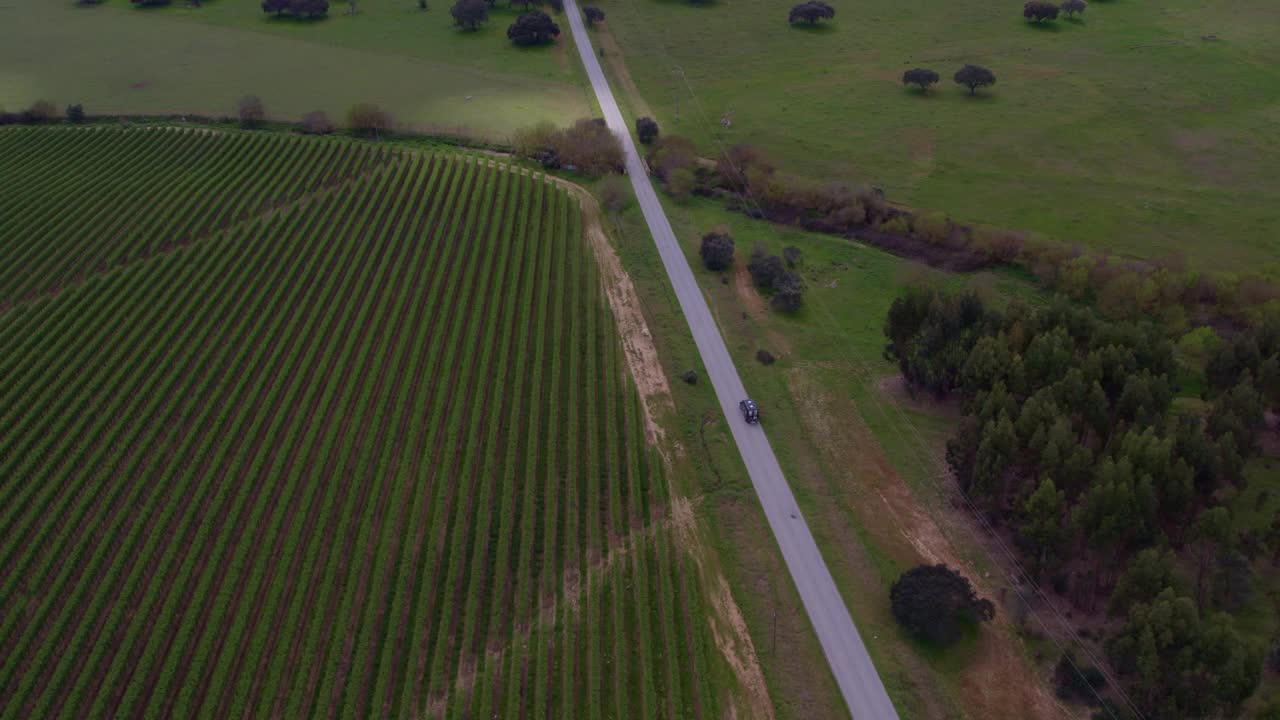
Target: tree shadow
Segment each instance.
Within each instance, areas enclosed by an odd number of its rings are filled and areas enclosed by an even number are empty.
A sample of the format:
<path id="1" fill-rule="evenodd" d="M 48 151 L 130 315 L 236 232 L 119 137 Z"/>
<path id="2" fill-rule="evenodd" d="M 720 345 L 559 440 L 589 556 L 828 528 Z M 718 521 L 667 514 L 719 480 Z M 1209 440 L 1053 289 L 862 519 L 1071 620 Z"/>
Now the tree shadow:
<path id="1" fill-rule="evenodd" d="M 1078 26 L 1082 26 L 1086 24 L 1086 19 L 1082 16 L 1074 16 L 1072 17 L 1066 17 L 1062 18 L 1063 21 Z"/>
<path id="2" fill-rule="evenodd" d="M 995 102 L 998 98 L 996 93 L 989 89 L 979 89 L 976 93 L 971 95 L 967 88 L 959 87 L 965 100 L 976 102 Z"/>
<path id="3" fill-rule="evenodd" d="M 330 14 L 306 16 L 299 16 L 287 14 L 279 15 L 271 14 L 266 17 L 266 21 L 270 23 L 283 24 L 309 25 L 316 24 L 329 20 Z"/>
<path id="4" fill-rule="evenodd" d="M 923 99 L 930 99 L 936 97 L 939 93 L 936 87 L 928 91 L 923 90 L 917 86 L 913 85 L 903 85 L 902 88 L 904 94 Z"/>
<path id="5" fill-rule="evenodd" d="M 821 23 L 798 22 L 794 23 L 789 23 L 791 27 L 800 31 L 818 34 L 824 34 L 832 32 L 835 30 L 833 23 Z"/>
<path id="6" fill-rule="evenodd" d="M 1039 32 L 1054 33 L 1060 32 L 1061 29 L 1056 21 L 1040 22 L 1030 21 L 1026 21 L 1026 25 L 1032 29 Z"/>

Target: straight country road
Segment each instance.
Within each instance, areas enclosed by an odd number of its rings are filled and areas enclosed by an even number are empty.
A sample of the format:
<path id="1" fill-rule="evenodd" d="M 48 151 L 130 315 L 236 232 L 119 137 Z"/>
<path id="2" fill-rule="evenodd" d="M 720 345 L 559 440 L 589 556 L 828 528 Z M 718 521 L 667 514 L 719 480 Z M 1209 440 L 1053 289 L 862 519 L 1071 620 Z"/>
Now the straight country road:
<path id="1" fill-rule="evenodd" d="M 897 720 L 897 714 L 787 483 L 762 427 L 745 423 L 737 403 L 748 396 L 713 317 L 666 216 L 600 66 L 575 0 L 565 0 L 565 13 L 591 83 L 609 128 L 621 139 L 626 155 L 626 167 L 639 203 L 753 485 L 834 676 L 854 720 Z M 885 588 L 871 586 L 866 592 L 883 593 Z M 767 422 L 768 407 L 761 411 Z"/>

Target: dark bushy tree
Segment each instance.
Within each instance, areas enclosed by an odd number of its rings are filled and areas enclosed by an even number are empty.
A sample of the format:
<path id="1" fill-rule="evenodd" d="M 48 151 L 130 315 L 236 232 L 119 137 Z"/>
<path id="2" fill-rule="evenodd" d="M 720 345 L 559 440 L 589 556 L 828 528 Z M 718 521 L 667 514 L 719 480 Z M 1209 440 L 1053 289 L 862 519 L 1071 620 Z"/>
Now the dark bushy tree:
<path id="1" fill-rule="evenodd" d="M 170 4 L 170 0 L 131 0 L 132 3 L 141 7 L 156 7 Z"/>
<path id="2" fill-rule="evenodd" d="M 808 0 L 794 6 L 789 13 L 788 22 L 794 24 L 801 21 L 814 24 L 823 19 L 833 19 L 836 11 L 828 4 L 820 0 Z"/>
<path id="3" fill-rule="evenodd" d="M 930 86 L 939 82 L 940 78 L 939 74 L 935 71 L 929 69 L 917 68 L 905 71 L 902 78 L 903 85 L 917 85 L 923 94 L 927 94 Z"/>
<path id="4" fill-rule="evenodd" d="M 265 118 L 265 109 L 261 99 L 254 95 L 248 95 L 241 98 L 237 104 L 237 116 L 241 127 L 247 129 L 259 127 Z"/>
<path id="5" fill-rule="evenodd" d="M 477 29 L 488 20 L 488 12 L 489 4 L 482 0 L 459 0 L 449 9 L 456 25 L 464 30 L 473 31 Z"/>
<path id="6" fill-rule="evenodd" d="M 1024 17 L 1033 22 L 1040 22 L 1048 20 L 1056 20 L 1059 14 L 1059 8 L 1056 4 L 1042 0 L 1031 0 L 1025 3 L 1023 13 Z"/>
<path id="7" fill-rule="evenodd" d="M 722 271 L 727 269 L 732 265 L 734 257 L 734 242 L 727 228 L 722 226 L 705 234 L 702 238 L 700 250 L 700 255 L 707 269 L 713 271 Z"/>
<path id="8" fill-rule="evenodd" d="M 783 257 L 788 267 L 793 268 L 801 264 L 802 264 L 803 258 L 802 253 L 799 248 L 792 246 L 788 246 L 783 249 Z"/>
<path id="9" fill-rule="evenodd" d="M 651 118 L 647 117 L 641 117 L 636 120 L 636 129 L 638 138 L 641 144 L 648 145 L 654 142 L 659 136 L 659 127 L 656 121 Z"/>
<path id="10" fill-rule="evenodd" d="M 84 122 L 85 118 L 85 113 L 82 104 L 73 104 L 66 107 L 65 115 L 67 122 L 74 124 L 79 124 Z"/>
<path id="11" fill-rule="evenodd" d="M 979 598 L 968 580 L 944 564 L 918 566 L 906 572 L 890 587 L 891 610 L 899 623 L 915 636 L 934 643 L 945 645 L 955 641 L 966 624 L 988 621 L 994 617 L 995 607 L 989 600 Z"/>
<path id="12" fill-rule="evenodd" d="M 975 95 L 977 88 L 993 86 L 996 82 L 996 77 L 992 71 L 982 66 L 967 64 L 956 72 L 953 78 L 956 83 L 969 89 L 971 95 Z"/>
<path id="13" fill-rule="evenodd" d="M 1074 15 L 1083 14 L 1087 8 L 1086 0 L 1063 0 L 1060 6 L 1061 12 L 1065 14 L 1068 18 L 1073 18 Z"/>
<path id="14" fill-rule="evenodd" d="M 596 6 L 586 5 L 582 9 L 587 25 L 592 27 L 596 22 L 601 22 L 605 20 L 605 12 Z"/>
<path id="15" fill-rule="evenodd" d="M 540 11 L 533 11 L 520 16 L 507 30 L 507 37 L 515 44 L 521 46 L 529 46 L 551 42 L 560 32 L 558 25 L 546 14 Z"/>
<path id="16" fill-rule="evenodd" d="M 290 0 L 262 0 L 261 7 L 264 13 L 273 14 L 279 17 L 290 10 Z"/>

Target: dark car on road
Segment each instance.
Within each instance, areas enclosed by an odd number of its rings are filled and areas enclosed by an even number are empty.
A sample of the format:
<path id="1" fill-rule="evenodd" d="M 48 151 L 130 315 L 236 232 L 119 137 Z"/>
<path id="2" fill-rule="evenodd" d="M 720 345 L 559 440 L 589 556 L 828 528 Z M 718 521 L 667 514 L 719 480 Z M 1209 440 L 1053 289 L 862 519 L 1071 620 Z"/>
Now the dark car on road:
<path id="1" fill-rule="evenodd" d="M 745 399 L 740 402 L 739 406 L 746 421 L 751 424 L 755 424 L 759 422 L 759 411 L 755 402 L 749 399 Z"/>

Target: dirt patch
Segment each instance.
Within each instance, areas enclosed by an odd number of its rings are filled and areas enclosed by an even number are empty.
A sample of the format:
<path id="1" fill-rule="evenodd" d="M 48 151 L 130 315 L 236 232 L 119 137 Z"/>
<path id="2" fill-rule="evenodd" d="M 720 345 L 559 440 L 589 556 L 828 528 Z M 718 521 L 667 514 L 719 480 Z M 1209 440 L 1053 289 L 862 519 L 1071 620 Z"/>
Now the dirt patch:
<path id="1" fill-rule="evenodd" d="M 892 374 L 880 378 L 876 383 L 877 390 L 901 407 L 920 412 L 943 415 L 948 418 L 958 420 L 962 412 L 959 398 L 954 396 L 938 399 L 927 393 L 913 392 L 908 388 L 903 377 L 899 374 Z"/>
<path id="2" fill-rule="evenodd" d="M 600 221 L 601 213 L 595 198 L 582 187 L 558 178 L 548 178 L 567 189 L 577 197 L 582 208 L 583 232 L 591 245 L 601 273 L 605 292 L 619 332 L 628 366 L 641 397 L 646 438 L 651 445 L 657 445 L 662 436 L 662 431 L 653 418 L 655 412 L 675 411 L 669 385 L 633 283 L 610 244 Z"/>
<path id="3" fill-rule="evenodd" d="M 767 306 L 764 299 L 753 285 L 745 264 L 736 262 L 734 270 L 733 283 L 737 294 L 745 310 L 750 316 L 757 317 L 763 316 L 767 311 Z"/>

